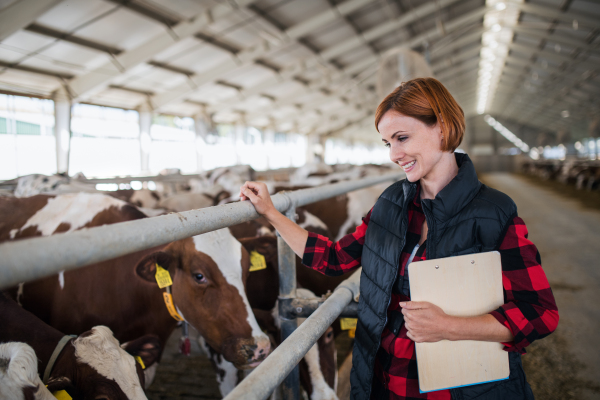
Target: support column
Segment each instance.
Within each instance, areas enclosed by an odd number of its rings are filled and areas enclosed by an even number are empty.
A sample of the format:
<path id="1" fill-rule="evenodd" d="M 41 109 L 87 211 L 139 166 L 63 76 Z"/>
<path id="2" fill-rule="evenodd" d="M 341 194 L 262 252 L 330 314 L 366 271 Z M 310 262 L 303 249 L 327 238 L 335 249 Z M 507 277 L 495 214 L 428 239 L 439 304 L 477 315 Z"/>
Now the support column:
<path id="1" fill-rule="evenodd" d="M 308 164 L 321 162 L 324 159 L 322 158 L 323 152 L 323 148 L 321 144 L 319 135 L 315 134 L 307 134 L 307 146 L 306 163 Z"/>
<path id="2" fill-rule="evenodd" d="M 206 150 L 206 139 L 209 133 L 212 126 L 212 122 L 210 116 L 203 111 L 198 114 L 194 116 L 194 126 L 196 135 L 195 140 L 196 146 L 197 172 L 199 173 L 203 171 L 203 156 Z"/>
<path id="3" fill-rule="evenodd" d="M 57 173 L 63 173 L 68 175 L 69 167 L 70 142 L 71 136 L 70 124 L 71 122 L 71 99 L 65 88 L 61 88 L 53 93 L 55 122 L 54 131 L 56 142 Z"/>
<path id="4" fill-rule="evenodd" d="M 150 172 L 149 167 L 149 158 L 151 146 L 151 142 L 152 142 L 150 133 L 151 129 L 153 114 L 152 107 L 148 103 L 144 103 L 138 108 L 139 118 L 139 135 L 140 149 L 141 175 L 146 174 Z"/>
<path id="5" fill-rule="evenodd" d="M 235 141 L 236 161 L 236 165 L 239 165 L 243 163 L 242 154 L 244 150 L 245 144 L 245 136 L 247 127 L 245 119 L 243 116 L 241 116 L 235 127 Z"/>
<path id="6" fill-rule="evenodd" d="M 292 300 L 296 298 L 296 289 L 297 285 L 296 278 L 296 255 L 277 231 L 278 256 L 279 270 L 279 303 L 281 307 L 282 302 Z M 282 383 L 280 387 L 283 395 L 283 400 L 299 400 L 300 396 L 299 385 L 300 387 L 299 370 L 298 364 L 296 365 Z M 297 318 L 290 319 L 281 315 L 281 308 L 279 311 L 280 318 L 281 338 L 282 342 L 286 340 L 297 328 Z M 293 204 L 285 213 L 286 217 L 295 222 L 296 207 Z"/>
<path id="7" fill-rule="evenodd" d="M 270 156 L 272 154 L 274 154 L 275 148 L 274 141 L 275 143 L 275 131 L 273 127 L 269 125 L 263 132 L 263 145 L 266 149 L 267 159 L 267 169 L 269 170 L 273 169 L 273 163 Z"/>

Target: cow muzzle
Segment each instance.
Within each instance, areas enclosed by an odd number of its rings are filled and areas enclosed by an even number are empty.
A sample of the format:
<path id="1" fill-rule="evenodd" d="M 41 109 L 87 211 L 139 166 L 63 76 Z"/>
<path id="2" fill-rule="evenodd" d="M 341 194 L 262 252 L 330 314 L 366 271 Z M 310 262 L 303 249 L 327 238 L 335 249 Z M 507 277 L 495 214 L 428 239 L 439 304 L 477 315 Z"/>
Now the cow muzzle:
<path id="1" fill-rule="evenodd" d="M 228 346 L 230 351 L 225 350 L 223 353 L 226 359 L 230 361 L 239 369 L 248 369 L 257 367 L 270 353 L 271 349 L 271 345 L 269 340 L 266 336 L 262 337 L 250 339 L 238 339 L 235 346 Z"/>

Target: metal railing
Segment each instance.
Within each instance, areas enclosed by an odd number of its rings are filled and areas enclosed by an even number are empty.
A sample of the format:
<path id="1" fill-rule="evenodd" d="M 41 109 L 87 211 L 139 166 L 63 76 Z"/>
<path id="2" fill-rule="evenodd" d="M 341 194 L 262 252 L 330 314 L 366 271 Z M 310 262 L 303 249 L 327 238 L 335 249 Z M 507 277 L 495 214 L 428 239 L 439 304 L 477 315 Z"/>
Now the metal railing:
<path id="1" fill-rule="evenodd" d="M 92 264 L 230 226 L 258 218 L 258 214 L 250 202 L 245 201 L 149 218 L 84 229 L 72 232 L 7 242 L 0 244 L 0 290 L 25 282 Z M 279 296 L 282 344 L 251 374 L 244 380 L 240 389 L 236 389 L 227 398 L 239 393 L 241 398 L 247 398 L 248 392 L 257 393 L 253 398 L 266 398 L 281 382 L 284 399 L 299 400 L 299 376 L 297 364 L 328 327 L 341 313 L 351 314 L 356 311 L 356 306 L 344 309 L 358 293 L 358 272 L 339 286 L 331 297 L 320 305 L 316 301 L 296 299 L 296 255 L 282 238 L 278 236 L 278 251 L 280 292 Z M 274 207 L 293 221 L 298 207 L 385 182 L 402 178 L 403 173 L 389 173 L 382 175 L 272 195 Z M 296 317 L 310 316 L 298 329 Z M 262 380 L 260 385 L 252 385 L 258 379 Z M 293 341 L 285 340 L 293 334 Z M 280 360 L 284 357 L 290 357 L 285 362 Z"/>

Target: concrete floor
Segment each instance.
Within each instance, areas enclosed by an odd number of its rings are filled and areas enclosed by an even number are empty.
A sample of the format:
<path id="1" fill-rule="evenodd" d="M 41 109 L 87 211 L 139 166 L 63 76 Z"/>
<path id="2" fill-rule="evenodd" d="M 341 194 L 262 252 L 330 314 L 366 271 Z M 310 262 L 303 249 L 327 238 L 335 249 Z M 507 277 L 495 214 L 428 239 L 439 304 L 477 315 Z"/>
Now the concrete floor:
<path id="1" fill-rule="evenodd" d="M 543 267 L 547 275 L 558 305 L 560 320 L 558 328 L 553 335 L 531 346 L 530 354 L 523 357 L 528 377 L 535 376 L 537 371 L 527 371 L 528 367 L 545 369 L 544 376 L 545 382 L 535 384 L 538 388 L 537 398 L 545 399 L 544 389 L 552 385 L 553 380 L 565 380 L 566 376 L 571 378 L 563 383 L 564 397 L 557 398 L 600 399 L 600 211 L 582 207 L 578 201 L 565 198 L 558 193 L 532 184 L 517 175 L 497 173 L 482 175 L 483 182 L 509 195 L 517 203 L 519 215 L 525 222 L 529 231 L 529 239 L 535 243 L 541 255 Z M 528 365 L 526 359 L 530 357 L 548 357 L 544 362 L 538 362 Z"/>

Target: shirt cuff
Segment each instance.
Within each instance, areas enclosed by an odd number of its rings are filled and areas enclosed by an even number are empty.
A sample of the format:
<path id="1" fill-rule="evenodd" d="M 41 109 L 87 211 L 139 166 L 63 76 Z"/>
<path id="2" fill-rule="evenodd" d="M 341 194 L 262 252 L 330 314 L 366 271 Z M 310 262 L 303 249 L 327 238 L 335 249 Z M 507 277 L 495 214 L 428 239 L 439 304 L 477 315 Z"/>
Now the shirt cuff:
<path id="1" fill-rule="evenodd" d="M 514 337 L 516 337 L 516 332 L 514 332 L 508 320 L 504 314 L 504 310 L 502 306 L 497 309 L 489 313 L 490 314 L 497 319 L 497 321 L 510 330 Z M 512 342 L 500 342 L 505 346 L 504 350 L 508 352 L 517 352 L 521 354 L 525 354 L 526 352 L 524 348 L 520 348 L 514 341 Z"/>

